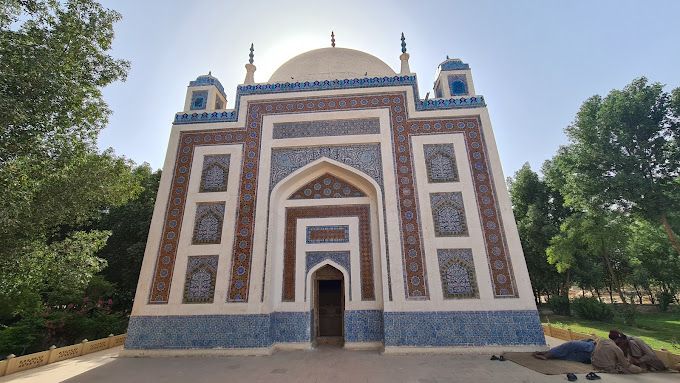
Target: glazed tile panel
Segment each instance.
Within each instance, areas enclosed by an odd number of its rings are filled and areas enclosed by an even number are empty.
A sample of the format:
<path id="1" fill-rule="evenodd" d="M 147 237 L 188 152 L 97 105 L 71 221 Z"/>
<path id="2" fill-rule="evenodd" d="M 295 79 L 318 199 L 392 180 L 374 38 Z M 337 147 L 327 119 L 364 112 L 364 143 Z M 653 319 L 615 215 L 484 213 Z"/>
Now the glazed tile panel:
<path id="1" fill-rule="evenodd" d="M 149 299 L 149 303 L 167 303 L 170 283 L 173 274 L 179 230 L 184 212 L 190 165 L 193 159 L 194 147 L 203 145 L 243 144 L 244 152 L 235 233 L 235 241 L 232 256 L 232 267 L 227 301 L 247 302 L 249 289 L 255 204 L 254 198 L 257 187 L 257 171 L 260 154 L 260 136 L 263 114 L 297 113 L 382 108 L 390 108 L 391 132 L 397 182 L 398 209 L 400 218 L 400 229 L 405 235 L 401 245 L 404 258 L 405 294 L 407 299 L 426 299 L 429 295 L 425 281 L 424 257 L 420 229 L 421 222 L 415 203 L 413 180 L 413 160 L 409 142 L 412 135 L 451 133 L 464 134 L 480 214 L 485 245 L 491 270 L 494 297 L 517 297 L 516 287 L 501 221 L 492 176 L 489 169 L 485 142 L 478 117 L 444 118 L 427 120 L 407 119 L 404 92 L 371 95 L 272 101 L 249 103 L 244 129 L 237 129 L 181 132 L 177 158 L 173 172 L 172 187 L 167 205 L 162 237 Z"/>
<path id="2" fill-rule="evenodd" d="M 273 129 L 273 139 L 310 137 L 337 136 L 349 135 L 380 134 L 380 124 L 378 118 L 370 118 L 368 119 L 355 119 L 333 120 L 309 121 L 279 123 L 275 123 Z"/>
<path id="3" fill-rule="evenodd" d="M 359 237 L 361 296 L 362 300 L 375 300 L 372 252 L 370 222 L 370 205 L 340 205 L 338 206 L 324 206 L 290 207 L 286 209 L 284 249 L 282 301 L 291 302 L 295 300 L 295 276 L 296 254 L 296 232 L 298 219 L 340 217 L 359 217 Z"/>
<path id="4" fill-rule="evenodd" d="M 336 198 L 365 197 L 366 194 L 354 186 L 343 180 L 331 174 L 327 173 L 313 180 L 293 193 L 289 199 L 315 199 Z"/>
<path id="5" fill-rule="evenodd" d="M 443 293 L 444 299 L 459 298 L 478 298 L 479 296 L 473 257 L 471 249 L 438 249 L 437 254 L 440 272 Z"/>
<path id="6" fill-rule="evenodd" d="M 201 203 L 197 204 L 195 221 L 192 244 L 219 244 L 221 241 L 221 236 L 225 210 L 225 202 L 211 202 L 209 203 Z"/>
<path id="7" fill-rule="evenodd" d="M 443 192 L 439 193 L 431 193 L 430 196 L 431 209 L 434 222 L 435 236 L 439 237 L 456 236 L 467 236 L 468 232 L 464 206 L 461 192 Z"/>
<path id="8" fill-rule="evenodd" d="M 459 180 L 455 158 L 454 148 L 452 144 L 426 144 L 423 146 L 426 165 L 426 169 L 428 177 L 428 182 L 433 183 L 458 182 Z"/>
<path id="9" fill-rule="evenodd" d="M 206 155 L 204 158 L 201 175 L 200 192 L 222 192 L 227 190 L 230 159 L 230 155 L 226 154 L 219 155 Z"/>
<path id="10" fill-rule="evenodd" d="M 212 303 L 214 298 L 215 286 L 218 262 L 218 255 L 211 255 L 209 256 L 189 256 L 188 261 L 183 299 L 183 303 Z"/>
<path id="11" fill-rule="evenodd" d="M 474 311 L 452 312 L 384 312 L 384 324 L 385 346 L 417 346 L 428 347 L 504 345 L 545 345 L 545 340 L 537 310 L 531 311 Z"/>
<path id="12" fill-rule="evenodd" d="M 332 243 L 345 243 L 349 242 L 349 225 L 325 225 L 323 226 L 308 226 L 306 229 L 306 243 L 309 244 Z"/>

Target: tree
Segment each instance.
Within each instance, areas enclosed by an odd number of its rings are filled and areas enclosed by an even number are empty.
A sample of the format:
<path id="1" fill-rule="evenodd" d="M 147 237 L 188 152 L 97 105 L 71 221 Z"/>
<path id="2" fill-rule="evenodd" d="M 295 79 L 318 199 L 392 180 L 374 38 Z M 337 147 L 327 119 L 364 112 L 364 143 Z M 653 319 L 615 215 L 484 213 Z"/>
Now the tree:
<path id="1" fill-rule="evenodd" d="M 116 307 L 126 311 L 131 309 L 140 271 L 156 197 L 161 175 L 160 171 L 153 172 L 148 165 L 141 165 L 134 170 L 134 175 L 144 190 L 135 198 L 123 205 L 110 209 L 93 227 L 99 230 L 109 230 L 113 233 L 106 245 L 97 255 L 108 262 L 108 267 L 102 273 L 106 279 L 116 285 Z"/>
<path id="2" fill-rule="evenodd" d="M 538 302 L 541 295 L 559 293 L 564 284 L 564 279 L 557 271 L 555 267 L 547 262 L 546 250 L 550 240 L 559 230 L 559 223 L 563 219 L 562 200 L 560 195 L 539 178 L 538 174 L 532 171 L 528 163 L 525 163 L 522 168 L 515 173 L 514 178 L 509 178 L 508 182 L 512 205 L 535 296 Z"/>
<path id="3" fill-rule="evenodd" d="M 634 80 L 622 90 L 613 90 L 606 97 L 594 96 L 585 101 L 578 113 L 575 120 L 566 130 L 570 143 L 561 150 L 566 181 L 564 185 L 568 200 L 573 205 L 587 206 L 603 210 L 614 210 L 624 213 L 631 213 L 649 221 L 662 225 L 669 240 L 676 251 L 680 255 L 680 243 L 669 219 L 669 214 L 680 209 L 680 100 L 680 87 L 668 94 L 659 83 L 649 84 L 645 77 Z"/>
<path id="4" fill-rule="evenodd" d="M 96 255 L 112 232 L 103 230 L 83 229 L 111 209 L 125 203 L 141 191 L 138 180 L 131 171 L 132 162 L 117 156 L 110 149 L 101 153 L 95 145 L 99 132 L 106 126 L 110 112 L 102 97 L 101 89 L 114 81 L 125 80 L 129 64 L 108 54 L 113 38 L 113 25 L 121 16 L 91 0 L 8 0 L 0 3 L 0 194 L 0 353 L 38 351 L 50 334 L 51 329 L 63 327 L 64 318 L 80 323 L 89 323 L 99 329 L 88 334 L 107 334 L 106 329 L 120 328 L 121 320 L 115 318 L 102 325 L 108 314 L 94 313 L 100 305 L 86 305 L 83 300 L 106 261 Z"/>
<path id="5" fill-rule="evenodd" d="M 547 250 L 549 264 L 554 264 L 560 272 L 572 271 L 576 280 L 584 287 L 598 288 L 597 281 L 602 279 L 602 275 L 608 276 L 610 284 L 618 293 L 623 303 L 627 301 L 623 289 L 621 278 L 628 265 L 626 249 L 628 236 L 626 222 L 624 218 L 614 213 L 600 212 L 592 213 L 582 212 L 573 214 L 564 221 L 560 228 L 559 234 L 552 238 L 550 246 Z"/>

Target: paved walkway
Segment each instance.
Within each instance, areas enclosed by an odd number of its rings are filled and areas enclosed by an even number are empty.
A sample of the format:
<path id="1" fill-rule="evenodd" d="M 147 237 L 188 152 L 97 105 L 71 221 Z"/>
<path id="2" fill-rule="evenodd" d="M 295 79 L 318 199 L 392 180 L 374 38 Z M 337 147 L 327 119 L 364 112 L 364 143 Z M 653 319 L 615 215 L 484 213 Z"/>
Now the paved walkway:
<path id="1" fill-rule="evenodd" d="M 472 383 L 499 382 L 507 383 L 544 382 L 565 382 L 565 376 L 546 376 L 510 362 L 489 361 L 489 355 L 384 355 L 375 351 L 351 351 L 328 347 L 309 351 L 279 351 L 270 356 L 248 357 L 181 357 L 159 358 L 115 358 L 119 349 L 112 349 L 1 378 L 0 382 L 31 382 L 40 383 L 65 381 L 70 383 L 87 382 L 163 383 L 180 382 L 198 383 L 209 382 L 329 382 L 335 383 L 382 382 L 391 383 L 404 382 L 427 383 L 459 382 Z M 621 383 L 630 382 L 658 383 L 672 381 L 680 382 L 680 374 L 647 374 L 632 376 L 600 374 L 603 382 Z M 579 381 L 586 382 L 584 375 L 579 375 Z"/>

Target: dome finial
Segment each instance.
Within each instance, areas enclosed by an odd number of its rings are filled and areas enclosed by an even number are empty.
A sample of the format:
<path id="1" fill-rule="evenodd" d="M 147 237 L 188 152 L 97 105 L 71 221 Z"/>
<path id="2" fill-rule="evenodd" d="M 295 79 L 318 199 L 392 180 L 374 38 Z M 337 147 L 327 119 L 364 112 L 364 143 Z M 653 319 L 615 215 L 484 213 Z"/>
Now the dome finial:
<path id="1" fill-rule="evenodd" d="M 407 75 L 411 73 L 408 60 L 409 60 L 410 56 L 407 52 L 406 47 L 405 37 L 403 31 L 401 34 L 401 50 L 402 54 L 400 55 L 401 67 L 400 74 L 403 75 Z"/>
<path id="2" fill-rule="evenodd" d="M 247 72 L 245 77 L 244 84 L 254 84 L 254 73 L 256 69 L 256 65 L 253 65 L 254 59 L 254 45 L 252 42 L 251 44 L 249 56 L 249 62 L 245 66 Z"/>
<path id="3" fill-rule="evenodd" d="M 335 38 L 334 31 L 332 31 L 331 36 L 331 46 L 334 47 L 335 47 Z"/>
<path id="4" fill-rule="evenodd" d="M 211 71 L 209 70 L 208 76 L 211 76 Z"/>

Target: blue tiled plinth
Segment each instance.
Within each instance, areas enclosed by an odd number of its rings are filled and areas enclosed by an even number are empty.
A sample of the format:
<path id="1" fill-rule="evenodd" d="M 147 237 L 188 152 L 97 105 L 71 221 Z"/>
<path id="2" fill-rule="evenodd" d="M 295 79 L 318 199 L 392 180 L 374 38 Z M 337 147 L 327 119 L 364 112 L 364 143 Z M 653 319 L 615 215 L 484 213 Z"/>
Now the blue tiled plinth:
<path id="1" fill-rule="evenodd" d="M 384 312 L 384 328 L 385 346 L 406 346 L 429 347 L 504 345 L 545 345 L 545 340 L 537 311 L 471 311 L 467 312 Z"/>
<path id="2" fill-rule="evenodd" d="M 386 346 L 406 346 L 429 347 L 507 345 L 546 345 L 537 311 L 482 311 L 460 312 L 383 312 L 379 310 L 346 310 L 345 315 L 345 342 L 384 342 Z M 255 348 L 268 347 L 275 343 L 310 343 L 311 325 L 311 312 L 276 312 L 271 314 L 231 315 L 136 316 L 131 317 L 125 347 L 129 349 Z"/>
<path id="3" fill-rule="evenodd" d="M 345 337 L 345 342 L 383 342 L 383 312 L 380 310 L 347 310 L 344 315 Z"/>

